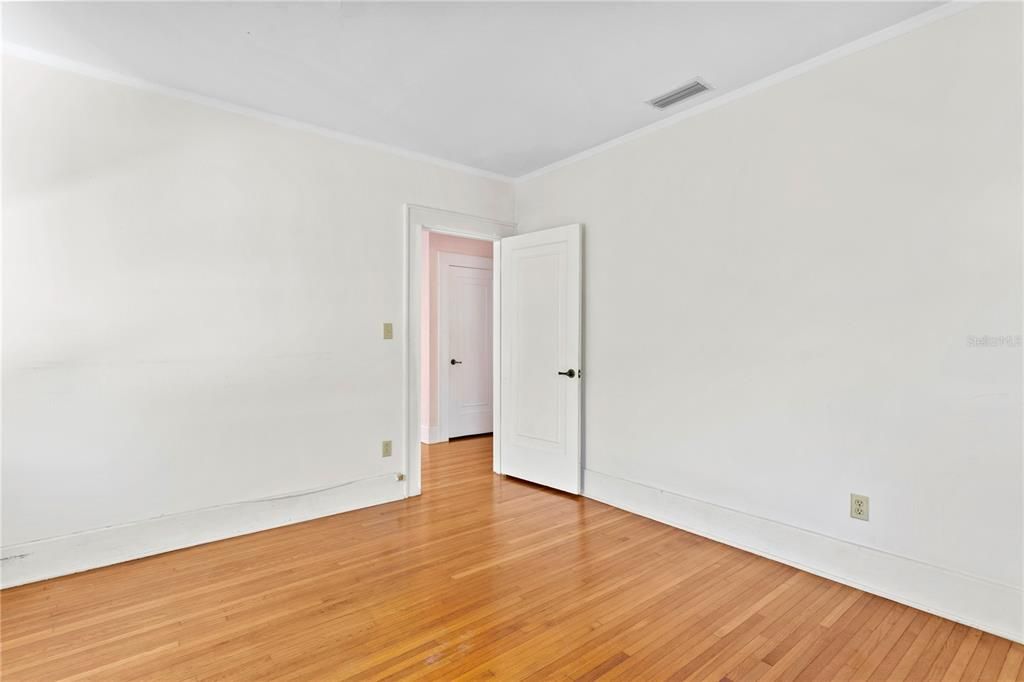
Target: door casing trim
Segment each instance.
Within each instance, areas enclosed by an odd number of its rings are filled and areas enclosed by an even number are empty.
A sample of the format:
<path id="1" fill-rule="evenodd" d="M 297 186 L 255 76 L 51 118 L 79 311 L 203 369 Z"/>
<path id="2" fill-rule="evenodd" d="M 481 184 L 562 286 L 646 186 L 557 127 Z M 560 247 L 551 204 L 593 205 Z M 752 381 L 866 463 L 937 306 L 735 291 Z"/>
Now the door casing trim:
<path id="1" fill-rule="evenodd" d="M 404 277 L 402 315 L 405 332 L 401 333 L 403 361 L 403 413 L 405 417 L 402 436 L 403 465 L 406 497 L 419 495 L 422 489 L 420 445 L 421 375 L 421 333 L 420 306 L 422 283 L 422 233 L 427 231 L 492 242 L 494 250 L 493 270 L 494 274 L 493 299 L 493 372 L 494 408 L 493 468 L 496 473 L 501 473 L 500 456 L 500 239 L 516 234 L 516 225 L 511 222 L 414 204 L 403 204 Z"/>

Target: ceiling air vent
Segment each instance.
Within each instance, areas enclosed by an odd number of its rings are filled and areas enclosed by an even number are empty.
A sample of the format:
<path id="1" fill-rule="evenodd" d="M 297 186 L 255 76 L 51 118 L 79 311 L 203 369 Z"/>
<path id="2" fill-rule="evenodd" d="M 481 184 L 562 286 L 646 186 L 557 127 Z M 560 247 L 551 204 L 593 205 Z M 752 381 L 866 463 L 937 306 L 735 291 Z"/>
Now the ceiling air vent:
<path id="1" fill-rule="evenodd" d="M 649 104 L 658 109 L 665 109 L 684 100 L 697 95 L 710 89 L 708 85 L 699 80 L 695 80 L 676 89 L 648 101 Z"/>

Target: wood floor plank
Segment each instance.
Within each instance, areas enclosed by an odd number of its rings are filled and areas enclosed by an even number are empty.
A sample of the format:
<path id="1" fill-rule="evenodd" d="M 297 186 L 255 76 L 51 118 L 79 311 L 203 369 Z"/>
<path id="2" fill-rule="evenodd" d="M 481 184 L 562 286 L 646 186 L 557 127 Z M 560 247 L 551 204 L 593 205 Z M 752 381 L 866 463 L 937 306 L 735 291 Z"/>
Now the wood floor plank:
<path id="1" fill-rule="evenodd" d="M 98 680 L 388 680 L 395 679 L 631 680 L 692 679 L 738 682 L 758 680 L 1015 680 L 1024 676 L 1024 647 L 600 503 L 491 473 L 491 440 L 484 436 L 424 447 L 422 496 L 7 590 L 0 593 L 0 673 L 5 681 Z"/>
<path id="2" fill-rule="evenodd" d="M 1011 647 L 996 678 L 1000 682 L 1008 682 L 1016 679 L 1021 667 L 1024 662 L 1024 647 Z"/>
<path id="3" fill-rule="evenodd" d="M 980 680 L 982 672 L 986 665 L 993 648 L 995 638 L 986 633 L 981 637 L 975 650 L 963 674 L 962 679 L 966 681 L 971 681 Z"/>
<path id="4" fill-rule="evenodd" d="M 942 678 L 943 682 L 948 682 L 952 680 L 960 680 L 964 678 L 964 673 L 984 633 L 977 630 L 971 630 L 964 639 L 961 644 L 944 673 Z"/>

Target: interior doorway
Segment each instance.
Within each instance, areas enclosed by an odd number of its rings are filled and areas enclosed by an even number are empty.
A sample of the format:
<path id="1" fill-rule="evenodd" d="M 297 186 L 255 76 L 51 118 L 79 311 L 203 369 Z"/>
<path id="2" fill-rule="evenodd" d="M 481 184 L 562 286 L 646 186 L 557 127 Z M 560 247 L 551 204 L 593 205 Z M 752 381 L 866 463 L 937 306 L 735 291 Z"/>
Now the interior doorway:
<path id="1" fill-rule="evenodd" d="M 493 339 L 494 319 L 493 296 L 494 288 L 493 245 L 489 242 L 436 232 L 425 231 L 422 239 L 421 302 L 421 417 L 420 442 L 428 444 L 445 442 L 453 438 L 490 434 L 493 428 Z"/>
<path id="2" fill-rule="evenodd" d="M 430 248 L 424 249 L 424 242 L 444 245 L 449 237 L 475 243 L 475 252 L 467 255 L 483 257 L 490 253 L 492 297 L 492 367 L 491 432 L 499 433 L 501 416 L 499 379 L 496 371 L 500 348 L 498 305 L 501 240 L 515 234 L 514 223 L 441 209 L 406 203 L 403 210 L 404 218 L 406 273 L 406 293 L 403 304 L 407 333 L 402 336 L 406 361 L 403 368 L 405 387 L 403 404 L 406 417 L 403 441 L 404 466 L 407 496 L 419 495 L 422 491 L 422 457 L 426 442 L 446 442 L 441 439 L 440 420 L 425 418 L 423 404 L 430 404 L 432 365 L 438 352 L 426 337 L 430 336 L 431 309 L 429 305 L 428 281 L 423 274 L 429 269 Z M 498 440 L 482 436 L 490 446 L 493 472 L 500 473 L 501 448 Z M 451 368 L 451 359 L 462 359 L 448 355 L 445 359 Z"/>
<path id="3" fill-rule="evenodd" d="M 422 455 L 423 441 L 448 439 L 452 433 L 485 432 L 487 407 L 486 383 L 465 382 L 452 372 L 462 370 L 468 356 L 475 356 L 477 379 L 485 373 L 486 335 L 478 333 L 470 343 L 455 336 L 481 330 L 489 317 L 491 321 L 491 424 L 494 437 L 489 439 L 493 473 L 504 474 L 575 494 L 582 491 L 582 224 L 571 224 L 518 234 L 511 223 L 409 204 L 405 208 L 407 294 L 403 304 L 407 333 L 403 335 L 406 427 L 402 439 L 407 497 L 422 493 Z M 449 288 L 477 302 L 461 325 L 444 327 L 448 346 L 441 351 L 439 341 L 425 340 L 435 313 L 429 304 L 431 279 L 425 279 L 423 271 L 432 269 L 430 244 L 436 235 L 478 240 L 479 255 L 457 254 L 461 262 L 446 261 L 444 281 L 454 282 Z M 486 252 L 487 245 L 491 250 L 491 310 L 486 312 Z M 426 414 L 420 406 L 433 400 L 437 407 Z M 448 383 L 447 396 L 440 396 L 442 376 Z"/>

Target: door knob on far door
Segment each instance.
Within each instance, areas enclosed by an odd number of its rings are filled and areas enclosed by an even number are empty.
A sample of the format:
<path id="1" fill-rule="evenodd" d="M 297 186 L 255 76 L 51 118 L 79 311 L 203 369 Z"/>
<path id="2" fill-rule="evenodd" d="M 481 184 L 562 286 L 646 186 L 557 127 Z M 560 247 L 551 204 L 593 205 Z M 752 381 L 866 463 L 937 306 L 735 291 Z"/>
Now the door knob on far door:
<path id="1" fill-rule="evenodd" d="M 462 361 L 458 361 L 454 359 L 452 359 L 451 358 L 450 363 L 452 366 L 459 364 L 463 364 Z"/>
<path id="2" fill-rule="evenodd" d="M 566 376 L 569 378 L 575 378 L 577 372 L 573 369 L 569 369 L 568 371 L 561 371 L 557 373 L 560 375 Z"/>

